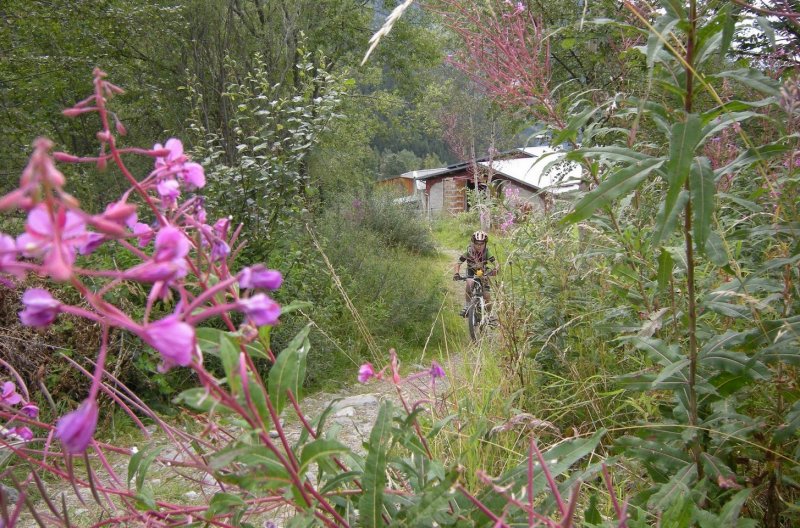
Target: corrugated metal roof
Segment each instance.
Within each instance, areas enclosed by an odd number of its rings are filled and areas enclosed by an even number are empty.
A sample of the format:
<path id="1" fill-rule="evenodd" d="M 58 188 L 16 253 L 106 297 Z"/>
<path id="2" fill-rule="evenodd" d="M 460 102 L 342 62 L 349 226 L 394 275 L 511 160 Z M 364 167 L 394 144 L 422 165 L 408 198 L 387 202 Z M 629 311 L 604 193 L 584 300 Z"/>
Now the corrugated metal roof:
<path id="1" fill-rule="evenodd" d="M 494 161 L 490 162 L 478 162 L 482 166 L 491 169 L 496 173 L 530 187 L 547 191 L 553 194 L 560 194 L 577 190 L 582 176 L 582 168 L 577 163 L 569 162 L 562 168 L 551 165 L 547 173 L 543 172 L 546 167 L 557 158 L 560 151 L 549 147 L 529 147 L 524 149 L 526 153 L 536 157 Z"/>

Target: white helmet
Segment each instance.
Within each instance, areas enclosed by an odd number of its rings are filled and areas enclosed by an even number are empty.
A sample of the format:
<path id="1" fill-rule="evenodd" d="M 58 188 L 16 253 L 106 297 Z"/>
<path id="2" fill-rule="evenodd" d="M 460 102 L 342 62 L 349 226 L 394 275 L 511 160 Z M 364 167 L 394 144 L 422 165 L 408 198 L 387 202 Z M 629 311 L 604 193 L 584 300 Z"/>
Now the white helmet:
<path id="1" fill-rule="evenodd" d="M 488 236 L 484 231 L 480 230 L 478 230 L 472 234 L 472 238 L 473 242 L 484 242 L 488 241 Z"/>

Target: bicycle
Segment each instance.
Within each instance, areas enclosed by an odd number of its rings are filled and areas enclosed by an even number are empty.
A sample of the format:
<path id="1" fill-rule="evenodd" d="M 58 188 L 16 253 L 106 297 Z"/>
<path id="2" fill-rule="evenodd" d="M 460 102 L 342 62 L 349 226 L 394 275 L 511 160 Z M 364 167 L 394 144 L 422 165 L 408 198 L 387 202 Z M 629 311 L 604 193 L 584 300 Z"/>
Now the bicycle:
<path id="1" fill-rule="evenodd" d="M 486 327 L 491 324 L 491 318 L 487 315 L 486 302 L 484 296 L 484 289 L 488 286 L 484 283 L 489 276 L 493 275 L 495 270 L 491 270 L 485 274 L 483 269 L 477 269 L 472 277 L 463 276 L 459 276 L 458 280 L 473 280 L 472 288 L 470 292 L 470 300 L 467 306 L 464 317 L 466 318 L 470 337 L 473 342 L 477 341 L 480 334 L 484 332 Z"/>

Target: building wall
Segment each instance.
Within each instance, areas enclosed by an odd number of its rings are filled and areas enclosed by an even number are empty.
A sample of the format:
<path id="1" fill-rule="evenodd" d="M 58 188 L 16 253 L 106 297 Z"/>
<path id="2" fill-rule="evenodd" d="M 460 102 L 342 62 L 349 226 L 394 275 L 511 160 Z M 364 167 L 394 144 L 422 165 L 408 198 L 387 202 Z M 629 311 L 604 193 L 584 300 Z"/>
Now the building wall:
<path id="1" fill-rule="evenodd" d="M 437 216 L 443 211 L 444 205 L 443 199 L 444 195 L 444 184 L 442 180 L 429 180 L 426 184 L 426 193 L 427 197 L 426 210 L 429 216 Z"/>

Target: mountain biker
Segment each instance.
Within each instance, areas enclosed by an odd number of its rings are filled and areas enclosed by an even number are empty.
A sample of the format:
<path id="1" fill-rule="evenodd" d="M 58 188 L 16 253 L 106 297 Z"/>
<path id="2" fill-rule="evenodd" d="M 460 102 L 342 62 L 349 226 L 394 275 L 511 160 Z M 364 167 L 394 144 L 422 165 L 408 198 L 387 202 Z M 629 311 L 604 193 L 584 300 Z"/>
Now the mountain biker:
<path id="1" fill-rule="evenodd" d="M 474 277 L 477 270 L 482 270 L 486 273 L 486 265 L 489 263 L 495 264 L 495 257 L 491 256 L 488 250 L 488 234 L 481 230 L 473 232 L 471 238 L 471 242 L 465 253 L 460 256 L 458 261 L 455 266 L 454 276 L 454 280 L 461 280 L 460 270 L 461 266 L 465 261 L 467 264 L 467 278 L 465 292 L 465 304 L 459 315 L 465 316 L 470 303 L 471 293 L 474 281 L 472 277 Z M 483 295 L 488 309 L 490 306 L 489 283 L 484 283 Z M 490 272 L 493 276 L 497 271 L 497 267 Z"/>

